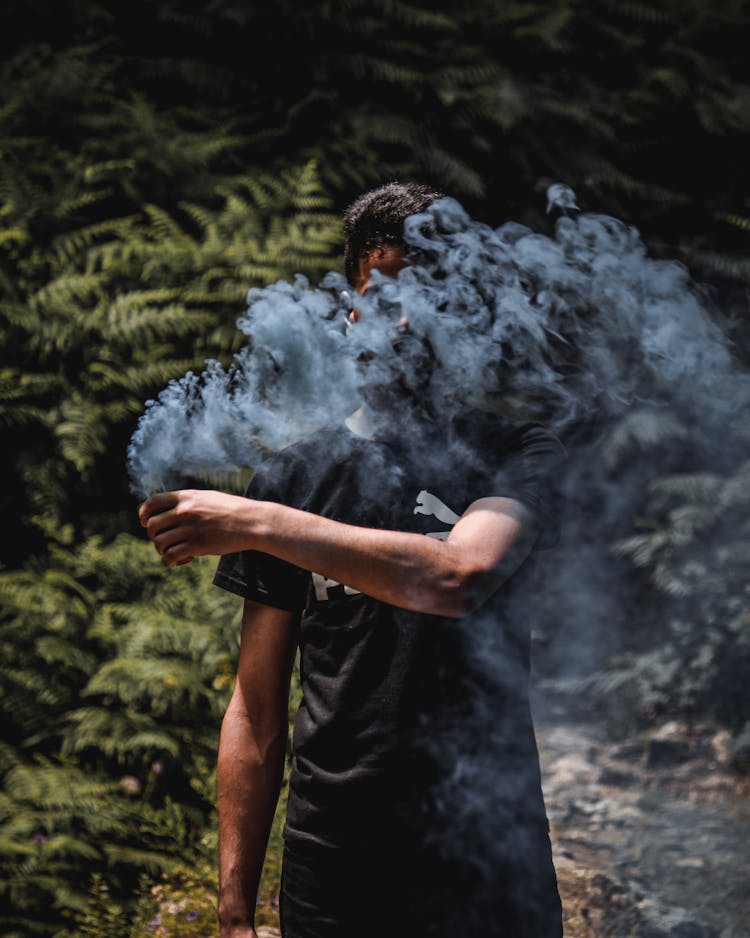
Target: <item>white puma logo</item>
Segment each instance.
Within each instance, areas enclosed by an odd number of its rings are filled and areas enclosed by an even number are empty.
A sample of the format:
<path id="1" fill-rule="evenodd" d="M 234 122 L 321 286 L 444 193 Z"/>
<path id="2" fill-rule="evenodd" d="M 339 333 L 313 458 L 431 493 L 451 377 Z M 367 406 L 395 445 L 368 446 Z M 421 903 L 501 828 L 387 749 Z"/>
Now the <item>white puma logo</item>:
<path id="1" fill-rule="evenodd" d="M 426 490 L 421 490 L 418 495 L 413 513 L 434 517 L 446 524 L 453 525 L 459 520 L 459 516 L 436 496 Z M 320 574 L 313 572 L 312 579 L 317 601 L 329 601 L 329 590 L 343 585 L 345 596 L 359 595 L 360 591 Z M 450 531 L 442 531 L 438 532 L 428 532 L 427 536 L 443 540 L 448 538 Z"/>
<path id="2" fill-rule="evenodd" d="M 423 514 L 429 516 L 435 517 L 446 524 L 453 526 L 459 520 L 459 516 L 436 496 L 426 490 L 421 490 L 417 497 L 417 503 L 414 509 L 414 514 Z M 442 540 L 446 540 L 451 532 L 445 531 L 438 532 L 427 532 L 427 536 Z"/>
<path id="3" fill-rule="evenodd" d="M 422 490 L 417 497 L 417 503 L 414 509 L 414 514 L 422 514 L 435 517 L 439 520 L 447 524 L 453 525 L 459 520 L 459 516 L 447 506 L 436 496 L 426 490 Z"/>

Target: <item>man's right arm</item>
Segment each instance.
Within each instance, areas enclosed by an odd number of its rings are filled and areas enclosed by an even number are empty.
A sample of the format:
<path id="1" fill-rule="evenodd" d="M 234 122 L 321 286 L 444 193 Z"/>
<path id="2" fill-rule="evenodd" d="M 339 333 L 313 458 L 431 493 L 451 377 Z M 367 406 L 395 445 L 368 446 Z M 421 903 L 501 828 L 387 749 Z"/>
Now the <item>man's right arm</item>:
<path id="1" fill-rule="evenodd" d="M 297 641 L 298 614 L 245 600 L 236 686 L 222 724 L 219 747 L 217 780 L 219 824 L 219 917 L 221 938 L 255 938 L 254 921 L 256 897 L 268 839 L 281 785 L 288 727 L 288 700 L 290 681 Z"/>

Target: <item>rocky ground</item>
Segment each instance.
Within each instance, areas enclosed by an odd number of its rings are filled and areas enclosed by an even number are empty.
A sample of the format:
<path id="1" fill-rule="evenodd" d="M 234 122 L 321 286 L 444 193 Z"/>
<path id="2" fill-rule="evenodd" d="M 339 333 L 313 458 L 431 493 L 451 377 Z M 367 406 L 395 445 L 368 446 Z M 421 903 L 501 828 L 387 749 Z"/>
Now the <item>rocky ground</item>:
<path id="1" fill-rule="evenodd" d="M 671 723 L 641 737 L 618 743 L 607 742 L 594 725 L 562 723 L 541 725 L 537 732 L 544 777 L 545 796 L 551 825 L 556 867 L 563 899 L 566 938 L 748 938 L 750 934 L 750 784 L 732 762 L 725 733 Z"/>
<path id="2" fill-rule="evenodd" d="M 564 910 L 565 938 L 750 938 L 750 775 L 739 771 L 728 750 L 726 733 L 671 723 L 627 741 L 611 742 L 595 724 L 545 716 L 537 731 L 556 866 Z M 258 931 L 259 938 L 280 938 L 277 928 L 266 926 Z"/>

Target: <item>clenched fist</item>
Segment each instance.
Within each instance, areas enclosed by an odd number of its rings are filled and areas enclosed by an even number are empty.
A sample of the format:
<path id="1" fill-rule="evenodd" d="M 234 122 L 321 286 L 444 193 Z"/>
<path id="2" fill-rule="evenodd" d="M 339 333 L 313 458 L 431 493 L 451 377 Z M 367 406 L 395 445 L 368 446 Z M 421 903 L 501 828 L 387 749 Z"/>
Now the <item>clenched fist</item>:
<path id="1" fill-rule="evenodd" d="M 253 549 L 263 519 L 265 503 L 216 491 L 187 489 L 153 495 L 139 506 L 139 518 L 167 568 L 188 563 L 196 556 L 211 554 L 218 555 Z"/>

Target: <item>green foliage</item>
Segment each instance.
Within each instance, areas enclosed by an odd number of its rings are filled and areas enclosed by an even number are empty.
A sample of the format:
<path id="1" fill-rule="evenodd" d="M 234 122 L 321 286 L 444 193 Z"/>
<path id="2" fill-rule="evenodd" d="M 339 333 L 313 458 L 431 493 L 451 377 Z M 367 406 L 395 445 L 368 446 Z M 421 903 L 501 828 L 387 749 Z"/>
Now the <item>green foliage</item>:
<path id="1" fill-rule="evenodd" d="M 197 561 L 174 578 L 161 567 L 151 545 L 125 534 L 106 544 L 94 537 L 75 549 L 55 545 L 50 566 L 37 572 L 4 572 L 0 577 L 5 612 L 0 624 L 3 646 L 15 658 L 15 669 L 3 668 L 0 706 L 9 745 L 2 750 L 3 789 L 0 818 L 0 865 L 5 892 L 14 911 L 5 927 L 33 920 L 37 909 L 85 909 L 87 873 L 104 869 L 112 895 L 127 906 L 139 872 L 158 874 L 190 855 L 213 810 L 214 768 L 220 718 L 227 701 L 238 647 L 237 602 L 210 587 L 211 561 Z M 141 603 L 128 603 L 134 589 L 141 591 Z"/>
<path id="2" fill-rule="evenodd" d="M 4 928 L 31 929 L 37 910 L 78 912 L 96 918 L 98 895 L 110 911 L 112 935 L 131 917 L 137 875 L 177 871 L 192 854 L 199 863 L 201 838 L 214 813 L 215 763 L 219 726 L 232 686 L 239 644 L 238 601 L 210 585 L 214 564 L 206 557 L 176 571 L 164 570 L 150 544 L 125 533 L 107 544 L 95 536 L 76 548 L 55 544 L 50 565 L 39 571 L 6 571 L 0 575 L 4 612 L 0 625 L 0 640 L 16 667 L 1 669 L 0 706 L 7 744 L 0 751 L 3 789 L 0 798 L 0 879 L 14 914 L 0 921 Z M 280 867 L 283 802 L 277 815 L 263 882 L 263 906 L 272 917 Z M 86 897 L 87 874 L 101 871 L 109 893 Z M 215 876 L 212 857 L 210 877 L 204 857 L 204 882 Z"/>
<path id="3" fill-rule="evenodd" d="M 106 883 L 101 874 L 95 872 L 92 876 L 88 903 L 84 910 L 78 913 L 75 917 L 76 926 L 75 933 L 83 938 L 123 938 L 128 932 L 128 917 L 120 905 L 113 901 Z"/>
<path id="4" fill-rule="evenodd" d="M 74 765 L 54 762 L 38 757 L 33 764 L 17 765 L 4 777 L 3 808 L 0 841 L 3 858 L 3 892 L 15 915 L 3 918 L 4 929 L 37 920 L 39 906 L 53 905 L 58 911 L 81 909 L 85 906 L 86 894 L 78 877 L 84 871 L 105 868 L 116 870 L 123 862 L 134 865 L 127 853 L 130 844 L 139 843 L 140 866 L 153 873 L 170 868 L 178 841 L 184 848 L 188 843 L 180 813 L 168 805 L 149 825 L 149 814 L 154 815 L 153 809 L 138 803 L 100 774 L 95 775 Z"/>
<path id="5" fill-rule="evenodd" d="M 472 213 L 494 222 L 508 216 L 540 226 L 544 221 L 543 189 L 552 180 L 571 184 L 586 207 L 608 211 L 642 226 L 654 244 L 676 245 L 702 271 L 748 279 L 740 264 L 746 251 L 746 233 L 727 219 L 747 216 L 746 167 L 750 132 L 745 52 L 750 24 L 742 3 L 723 4 L 719 10 L 696 1 L 666 0 L 653 9 L 641 4 L 575 0 L 451 3 L 383 0 L 322 3 L 312 0 L 245 6 L 222 0 L 192 16 L 178 0 L 160 4 L 139 0 L 130 5 L 127 24 L 95 2 L 60 14 L 48 0 L 44 14 L 27 21 L 19 3 L 8 42 L 23 51 L 9 59 L 5 78 L 20 89 L 6 109 L 19 138 L 28 137 L 24 115 L 43 107 L 55 143 L 86 139 L 76 165 L 85 166 L 92 191 L 50 193 L 48 182 L 55 173 L 38 173 L 24 183 L 25 202 L 62 212 L 125 196 L 133 203 L 204 202 L 223 171 L 236 172 L 243 161 L 262 167 L 317 158 L 325 186 L 342 204 L 363 187 L 401 175 L 417 176 L 460 197 Z M 6 150 L 18 164 L 18 148 L 11 137 Z M 684 160 L 684 152 L 701 152 L 702 160 Z M 90 95 L 91 109 L 75 107 Z"/>
<path id="6" fill-rule="evenodd" d="M 215 876 L 207 844 L 215 842 L 215 835 L 209 834 L 204 839 L 201 851 L 192 864 L 177 864 L 172 871 L 155 879 L 145 875 L 140 880 L 136 900 L 127 910 L 114 899 L 105 878 L 99 873 L 92 874 L 87 903 L 84 909 L 73 914 L 74 927 L 60 932 L 57 938 L 145 938 L 152 935 L 177 935 L 181 938 L 207 938 L 217 933 Z"/>
<path id="7" fill-rule="evenodd" d="M 10 666 L 0 669 L 2 812 L 0 830 L 4 934 L 51 934 L 69 912 L 81 912 L 114 934 L 132 917 L 132 898 L 140 874 L 159 875 L 191 856 L 213 813 L 217 729 L 232 685 L 238 642 L 237 602 L 210 588 L 211 561 L 197 562 L 171 576 L 163 568 L 138 529 L 125 473 L 125 446 L 147 397 L 210 356 L 226 361 L 238 345 L 234 323 L 249 288 L 303 271 L 313 280 L 338 263 L 341 229 L 312 160 L 261 170 L 235 158 L 241 138 L 221 128 L 219 111 L 191 112 L 136 89 L 124 93 L 122 60 L 108 43 L 90 42 L 65 49 L 29 44 L 3 66 L 7 103 L 0 111 L 0 276 L 6 293 L 0 315 L 0 420 L 6 452 L 1 490 L 11 510 L 2 553 L 10 568 L 0 573 L 0 642 Z M 105 878 L 94 885 L 93 906 L 86 898 L 89 875 L 97 870 Z"/>
<path id="8" fill-rule="evenodd" d="M 206 857 L 194 869 L 184 868 L 149 889 L 148 903 L 142 901 L 142 906 L 149 909 L 148 916 L 135 916 L 131 930 L 122 933 L 118 938 L 146 938 L 152 935 L 178 935 L 182 938 L 206 938 L 217 934 L 215 870 Z"/>

